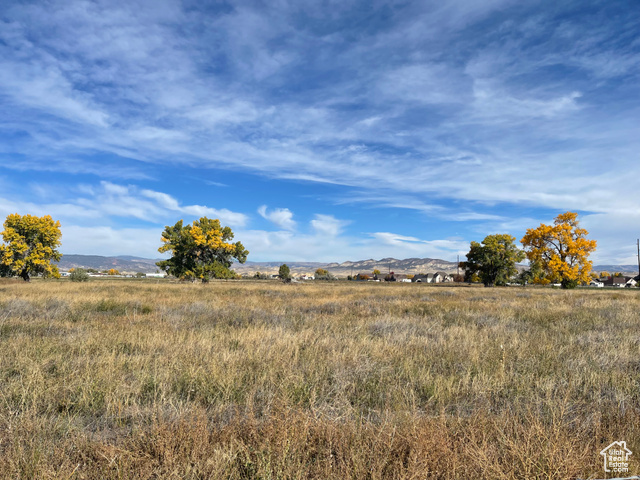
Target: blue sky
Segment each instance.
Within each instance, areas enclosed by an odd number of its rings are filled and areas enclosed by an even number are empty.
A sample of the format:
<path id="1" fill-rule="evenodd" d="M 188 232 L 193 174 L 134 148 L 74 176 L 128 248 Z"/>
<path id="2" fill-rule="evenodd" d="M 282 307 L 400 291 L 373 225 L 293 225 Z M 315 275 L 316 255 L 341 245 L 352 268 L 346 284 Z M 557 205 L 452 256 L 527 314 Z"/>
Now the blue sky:
<path id="1" fill-rule="evenodd" d="M 576 211 L 599 245 L 593 260 L 599 263 L 635 263 L 635 240 L 640 234 L 640 4 L 636 1 L 512 1 L 508 0 L 400 1 L 316 1 L 222 2 L 49 0 L 28 2 L 5 1 L 0 12 L 0 217 L 12 213 L 49 214 L 63 223 L 63 253 L 156 256 L 163 226 L 204 216 L 213 217 L 232 227 L 255 261 L 337 261 L 389 257 L 428 257 L 452 260 L 468 251 L 469 242 L 494 233 L 509 233 L 520 239 L 527 228 L 551 222 L 562 211 Z"/>

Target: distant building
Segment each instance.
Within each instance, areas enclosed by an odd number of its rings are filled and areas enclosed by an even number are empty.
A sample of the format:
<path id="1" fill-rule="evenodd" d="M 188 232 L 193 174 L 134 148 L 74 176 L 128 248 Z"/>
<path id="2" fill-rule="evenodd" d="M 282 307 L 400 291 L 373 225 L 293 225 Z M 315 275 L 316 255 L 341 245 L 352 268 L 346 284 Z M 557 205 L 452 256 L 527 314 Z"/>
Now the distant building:
<path id="1" fill-rule="evenodd" d="M 453 277 L 445 272 L 441 271 L 439 271 L 434 274 L 432 281 L 434 283 L 438 283 L 451 282 L 453 281 Z"/>
<path id="2" fill-rule="evenodd" d="M 622 277 L 610 276 L 603 281 L 604 286 L 613 287 L 617 287 L 624 288 L 626 285 L 627 281 L 626 277 Z"/>

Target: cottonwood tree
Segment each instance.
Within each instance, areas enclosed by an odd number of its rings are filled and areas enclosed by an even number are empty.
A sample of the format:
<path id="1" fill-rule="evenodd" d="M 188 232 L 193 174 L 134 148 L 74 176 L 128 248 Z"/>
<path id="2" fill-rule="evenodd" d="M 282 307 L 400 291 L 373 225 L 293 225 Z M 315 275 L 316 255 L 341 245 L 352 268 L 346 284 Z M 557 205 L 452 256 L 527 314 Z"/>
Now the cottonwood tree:
<path id="1" fill-rule="evenodd" d="M 315 272 L 314 276 L 315 280 L 334 280 L 335 276 L 328 271 L 328 270 L 320 268 L 318 268 Z"/>
<path id="2" fill-rule="evenodd" d="M 290 282 L 291 280 L 290 268 L 285 264 L 282 264 L 279 268 L 279 278 L 281 279 L 285 282 Z"/>
<path id="3" fill-rule="evenodd" d="M 524 286 L 530 283 L 537 283 L 537 281 L 544 276 L 544 272 L 540 266 L 537 262 L 531 262 L 529 265 L 529 269 L 523 271 L 517 276 L 516 281 L 520 284 Z"/>
<path id="4" fill-rule="evenodd" d="M 70 275 L 69 276 L 70 280 L 74 282 L 85 282 L 89 280 L 89 274 L 85 270 L 81 268 L 76 268 L 78 269 L 73 269 L 69 270 Z"/>
<path id="5" fill-rule="evenodd" d="M 234 236 L 230 227 L 222 227 L 219 220 L 202 217 L 191 224 L 183 225 L 182 219 L 173 226 L 166 226 L 161 238 L 163 245 L 157 250 L 162 253 L 171 252 L 171 258 L 156 263 L 160 268 L 169 274 L 185 280 L 200 280 L 205 282 L 212 278 L 235 278 L 235 273 L 230 268 L 234 258 L 241 263 L 245 262 L 249 253 L 240 242 L 230 243 Z"/>
<path id="6" fill-rule="evenodd" d="M 597 241 L 587 239 L 588 231 L 579 227 L 578 214 L 573 212 L 567 212 L 556 216 L 553 225 L 541 224 L 537 229 L 528 229 L 521 242 L 525 248 L 526 255 L 530 262 L 535 262 L 539 264 L 544 274 L 533 281 L 544 285 L 553 282 L 560 282 L 563 288 L 574 288 L 580 283 L 585 283 L 589 281 L 592 267 L 592 262 L 588 260 L 588 256 L 595 250 L 597 245 Z"/>
<path id="7" fill-rule="evenodd" d="M 472 281 L 473 275 L 478 275 L 483 284 L 488 287 L 496 285 L 501 286 L 506 285 L 510 278 L 517 274 L 516 263 L 525 259 L 525 254 L 515 246 L 515 238 L 507 234 L 488 235 L 481 243 L 475 242 L 471 242 L 469 253 L 466 256 L 468 261 L 460 263 L 465 271 L 465 281 Z"/>
<path id="8" fill-rule="evenodd" d="M 4 230 L 0 233 L 5 244 L 0 246 L 0 276 L 20 276 L 24 281 L 29 281 L 32 275 L 40 274 L 46 277 L 60 278 L 57 266 L 50 264 L 52 260 L 59 261 L 62 256 L 57 249 L 60 245 L 61 234 L 59 221 L 54 221 L 50 215 L 40 217 L 29 215 L 22 216 L 16 213 L 8 216 L 4 223 Z"/>

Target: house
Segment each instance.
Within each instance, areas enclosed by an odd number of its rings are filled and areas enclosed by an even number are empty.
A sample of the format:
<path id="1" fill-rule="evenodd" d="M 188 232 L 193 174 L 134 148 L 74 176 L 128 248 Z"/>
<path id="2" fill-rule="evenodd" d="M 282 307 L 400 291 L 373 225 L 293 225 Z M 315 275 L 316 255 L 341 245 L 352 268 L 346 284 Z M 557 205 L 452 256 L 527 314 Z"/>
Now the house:
<path id="1" fill-rule="evenodd" d="M 621 277 L 611 276 L 604 280 L 604 286 L 611 287 L 617 287 L 624 288 L 626 284 L 627 281 L 626 281 L 625 277 Z"/>
<path id="2" fill-rule="evenodd" d="M 625 286 L 629 288 L 637 286 L 638 282 L 638 280 L 636 280 L 637 276 L 636 278 L 632 277 L 625 277 L 627 281 L 625 284 Z"/>
<path id="3" fill-rule="evenodd" d="M 443 271 L 439 271 L 434 274 L 432 282 L 437 283 L 452 282 L 453 280 L 452 276 Z"/>
<path id="4" fill-rule="evenodd" d="M 600 288 L 604 287 L 604 283 L 597 279 L 592 279 L 589 284 L 589 286 Z"/>
<path id="5" fill-rule="evenodd" d="M 389 282 L 402 281 L 402 280 L 407 278 L 407 274 L 396 274 L 393 272 L 391 272 L 387 274 L 376 274 L 374 278 L 380 281 L 385 281 Z"/>
<path id="6" fill-rule="evenodd" d="M 423 274 L 416 274 L 411 280 L 412 282 L 417 283 L 430 283 L 429 275 L 433 275 L 431 274 L 427 275 Z"/>

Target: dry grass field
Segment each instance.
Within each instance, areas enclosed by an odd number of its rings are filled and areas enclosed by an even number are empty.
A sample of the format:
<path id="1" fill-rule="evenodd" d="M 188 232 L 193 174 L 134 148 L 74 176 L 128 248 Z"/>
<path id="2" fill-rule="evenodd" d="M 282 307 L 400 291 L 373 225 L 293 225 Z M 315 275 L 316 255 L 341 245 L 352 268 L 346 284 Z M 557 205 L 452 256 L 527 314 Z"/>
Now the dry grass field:
<path id="1" fill-rule="evenodd" d="M 605 477 L 599 451 L 614 440 L 625 440 L 633 452 L 630 474 L 640 472 L 640 399 L 640 291 L 461 288 L 403 284 L 335 283 L 285 285 L 274 282 L 217 282 L 206 285 L 113 280 L 75 284 L 68 281 L 0 282 L 0 478 L 169 479 L 454 479 L 560 479 Z"/>

